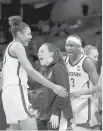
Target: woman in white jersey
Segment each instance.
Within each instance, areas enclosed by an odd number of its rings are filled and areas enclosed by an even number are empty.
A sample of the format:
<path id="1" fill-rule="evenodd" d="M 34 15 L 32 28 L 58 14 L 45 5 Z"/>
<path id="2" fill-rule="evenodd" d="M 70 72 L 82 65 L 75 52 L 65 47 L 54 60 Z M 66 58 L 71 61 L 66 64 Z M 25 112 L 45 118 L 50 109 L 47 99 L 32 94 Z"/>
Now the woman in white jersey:
<path id="1" fill-rule="evenodd" d="M 9 18 L 10 30 L 13 36 L 13 41 L 8 45 L 4 55 L 3 66 L 3 71 L 2 69 L 3 75 L 3 86 L 2 91 L 3 89 L 2 95 L 3 105 L 6 116 L 7 123 L 10 124 L 11 124 L 12 129 L 16 130 L 16 125 L 17 127 L 17 129 L 20 128 L 24 130 L 36 130 L 37 128 L 36 124 L 35 113 L 32 108 L 30 103 L 29 102 L 28 97 L 27 88 L 29 88 L 27 84 L 28 79 L 27 75 L 29 75 L 32 79 L 37 81 L 46 86 L 49 88 L 53 89 L 54 92 L 59 95 L 63 97 L 67 96 L 68 95 L 66 91 L 63 87 L 56 85 L 52 83 L 46 79 L 39 73 L 35 70 L 33 68 L 26 55 L 26 52 L 24 47 L 27 46 L 30 41 L 31 37 L 32 39 L 31 32 L 31 31 L 29 27 L 26 23 L 22 22 L 21 18 L 18 16 L 13 16 Z"/>
<path id="2" fill-rule="evenodd" d="M 74 98 L 77 98 L 83 95 L 87 95 L 94 94 L 95 92 L 95 94 L 94 98 L 96 99 L 92 99 L 92 102 L 94 102 L 94 112 L 91 113 L 94 113 L 94 116 L 95 116 L 95 110 L 98 114 L 98 112 L 101 112 L 102 108 L 102 90 L 101 77 L 101 73 L 99 79 L 97 86 L 96 84 L 96 87 L 93 87 L 93 85 L 90 81 L 89 83 L 91 88 L 89 89 L 85 89 L 79 90 L 75 92 L 71 93 L 71 96 L 74 100 Z M 96 66 L 97 66 L 98 59 L 99 53 L 96 47 L 89 45 L 87 45 L 84 49 L 84 53 L 90 57 L 92 59 Z M 99 120 L 97 116 L 97 118 L 98 122 L 94 121 L 94 117 L 93 118 L 92 122 L 91 120 L 92 124 L 92 125 L 99 124 L 100 123 L 101 125 L 101 121 L 99 116 Z"/>
<path id="3" fill-rule="evenodd" d="M 82 46 L 82 42 L 80 38 L 79 37 L 75 35 L 72 35 L 68 37 L 66 41 L 67 49 L 69 54 L 69 58 L 68 61 L 66 61 L 69 74 L 70 88 L 70 92 L 74 92 L 83 89 L 81 88 L 88 89 L 88 84 L 89 78 L 92 81 L 93 85 L 96 85 L 98 80 L 98 76 L 96 68 L 93 62 L 88 56 L 84 55 L 81 51 Z M 76 125 L 78 126 L 87 128 L 87 125 L 83 125 L 90 120 L 89 119 L 90 114 L 88 114 L 88 108 L 85 108 L 86 104 L 88 101 L 88 96 L 87 98 L 83 96 L 80 98 L 78 98 L 74 100 L 72 100 L 72 106 L 74 113 Z M 88 127 L 89 129 L 89 126 Z"/>
<path id="4" fill-rule="evenodd" d="M 89 45 L 88 45 L 84 48 L 84 52 L 86 56 L 87 54 L 93 61 L 96 66 L 97 66 L 98 59 L 99 53 L 96 47 Z M 78 90 L 78 91 L 71 93 L 71 97 L 74 99 L 80 97 L 82 95 L 87 95 L 96 93 L 97 87 L 96 85 L 96 88 L 94 87 L 87 90 L 87 89 Z"/>

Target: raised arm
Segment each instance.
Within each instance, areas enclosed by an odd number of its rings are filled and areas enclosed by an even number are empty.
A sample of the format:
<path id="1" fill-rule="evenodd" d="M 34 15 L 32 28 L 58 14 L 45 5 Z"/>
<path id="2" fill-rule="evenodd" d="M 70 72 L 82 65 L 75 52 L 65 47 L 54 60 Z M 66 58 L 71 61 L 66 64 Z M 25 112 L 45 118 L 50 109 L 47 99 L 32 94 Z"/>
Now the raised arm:
<path id="1" fill-rule="evenodd" d="M 58 95 L 64 97 L 68 95 L 68 94 L 64 88 L 60 86 L 54 84 L 46 79 L 38 72 L 33 68 L 27 57 L 26 52 L 24 46 L 20 43 L 16 43 L 13 45 L 12 46 L 10 49 L 10 52 L 11 54 L 16 56 L 21 64 L 24 68 L 29 76 L 34 80 L 48 87 L 49 88 L 50 88 Z"/>

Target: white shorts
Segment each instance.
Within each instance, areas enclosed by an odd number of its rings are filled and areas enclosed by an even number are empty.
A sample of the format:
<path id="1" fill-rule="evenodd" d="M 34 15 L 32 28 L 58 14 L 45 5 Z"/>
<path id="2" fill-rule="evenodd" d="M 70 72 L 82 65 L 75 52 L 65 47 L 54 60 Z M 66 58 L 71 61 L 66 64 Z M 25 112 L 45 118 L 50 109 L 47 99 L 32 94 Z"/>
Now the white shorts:
<path id="1" fill-rule="evenodd" d="M 86 123 L 88 119 L 88 99 L 77 99 L 79 98 L 76 99 L 71 101 L 72 105 L 73 112 L 75 117 L 76 123 L 77 124 Z M 89 120 L 91 128 L 93 126 L 98 125 L 98 123 L 96 119 L 95 113 L 97 109 L 97 108 L 94 102 L 94 98 L 91 96 L 90 98 L 89 96 L 90 102 L 90 122 Z"/>
<path id="2" fill-rule="evenodd" d="M 28 116 L 24 109 L 22 102 L 20 91 L 20 87 L 16 85 L 10 85 L 12 86 L 8 86 L 3 90 L 2 95 L 2 97 L 3 105 L 6 117 L 7 124 L 19 123 L 18 122 L 18 121 L 23 120 L 28 118 Z M 26 105 L 27 108 L 31 106 L 31 105 L 28 99 L 28 95 L 27 88 L 25 87 L 23 87 L 24 96 Z"/>

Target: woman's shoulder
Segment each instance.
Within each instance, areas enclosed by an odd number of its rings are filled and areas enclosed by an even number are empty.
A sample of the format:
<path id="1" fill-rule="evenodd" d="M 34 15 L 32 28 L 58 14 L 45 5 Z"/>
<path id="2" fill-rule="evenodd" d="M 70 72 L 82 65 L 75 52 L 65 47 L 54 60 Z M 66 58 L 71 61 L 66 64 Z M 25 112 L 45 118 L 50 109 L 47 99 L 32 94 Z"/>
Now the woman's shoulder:
<path id="1" fill-rule="evenodd" d="M 55 64 L 54 67 L 54 68 L 58 69 L 56 68 L 64 68 L 66 66 L 61 62 L 59 62 Z"/>
<path id="2" fill-rule="evenodd" d="M 53 68 L 54 72 L 64 72 L 66 69 L 65 65 L 62 63 L 56 63 Z"/>

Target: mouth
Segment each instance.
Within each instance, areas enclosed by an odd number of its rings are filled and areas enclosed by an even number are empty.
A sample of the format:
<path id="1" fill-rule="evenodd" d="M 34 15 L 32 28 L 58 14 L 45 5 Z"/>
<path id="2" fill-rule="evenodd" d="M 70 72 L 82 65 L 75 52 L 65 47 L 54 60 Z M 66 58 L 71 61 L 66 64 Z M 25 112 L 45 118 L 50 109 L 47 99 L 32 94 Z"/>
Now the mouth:
<path id="1" fill-rule="evenodd" d="M 71 51 L 67 51 L 69 53 L 73 53 Z"/>
<path id="2" fill-rule="evenodd" d="M 41 57 L 39 57 L 39 60 L 42 61 L 44 59 Z"/>
<path id="3" fill-rule="evenodd" d="M 32 40 L 28 40 L 28 44 L 30 41 Z"/>

